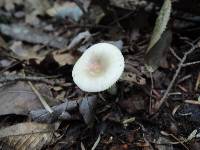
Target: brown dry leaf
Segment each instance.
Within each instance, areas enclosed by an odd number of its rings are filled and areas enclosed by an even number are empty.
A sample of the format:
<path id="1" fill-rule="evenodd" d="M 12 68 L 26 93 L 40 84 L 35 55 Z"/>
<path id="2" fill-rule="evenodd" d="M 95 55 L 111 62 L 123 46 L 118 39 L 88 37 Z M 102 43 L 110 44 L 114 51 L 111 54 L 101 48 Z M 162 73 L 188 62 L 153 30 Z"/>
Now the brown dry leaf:
<path id="1" fill-rule="evenodd" d="M 21 123 L 4 128 L 0 129 L 0 141 L 1 141 L 12 147 L 16 150 L 22 150 L 35 149 L 39 150 L 40 149 L 44 146 L 48 144 L 54 140 L 54 134 L 53 134 L 55 130 L 55 125 L 44 124 L 36 123 L 28 122 L 30 123 Z"/>
<path id="2" fill-rule="evenodd" d="M 21 41 L 17 41 L 13 43 L 10 48 L 18 57 L 20 59 L 27 60 L 31 59 L 35 59 L 39 62 L 41 62 L 44 58 L 46 56 L 42 56 L 37 53 L 34 48 L 26 48 Z"/>
<path id="3" fill-rule="evenodd" d="M 16 82 L 18 83 L 9 84 L 5 85 L 0 88 L 0 115 L 13 114 L 18 114 L 25 115 L 31 111 L 36 109 L 43 108 L 43 107 L 39 100 L 35 94 L 32 90 L 30 86 L 25 82 Z M 51 92 L 47 86 L 43 84 L 36 84 L 36 86 L 37 88 L 48 103 L 48 104 L 52 103 L 56 102 L 51 99 Z"/>
<path id="4" fill-rule="evenodd" d="M 141 85 L 145 85 L 146 83 L 146 79 L 134 73 L 130 72 L 124 72 L 120 78 L 120 80 L 125 81 L 127 81 L 131 83 L 135 83 Z"/>
<path id="5" fill-rule="evenodd" d="M 63 66 L 67 64 L 70 65 L 74 64 L 78 58 L 77 58 L 70 53 L 65 53 L 61 54 L 57 52 L 53 52 L 53 56 L 57 63 L 59 63 L 60 66 Z"/>
<path id="6" fill-rule="evenodd" d="M 142 92 L 141 94 L 135 94 L 130 97 L 126 99 L 121 99 L 119 102 L 120 107 L 128 112 L 128 113 L 133 114 L 138 112 L 143 111 L 147 108 L 147 106 L 146 108 L 147 104 L 144 97 L 142 96 Z"/>

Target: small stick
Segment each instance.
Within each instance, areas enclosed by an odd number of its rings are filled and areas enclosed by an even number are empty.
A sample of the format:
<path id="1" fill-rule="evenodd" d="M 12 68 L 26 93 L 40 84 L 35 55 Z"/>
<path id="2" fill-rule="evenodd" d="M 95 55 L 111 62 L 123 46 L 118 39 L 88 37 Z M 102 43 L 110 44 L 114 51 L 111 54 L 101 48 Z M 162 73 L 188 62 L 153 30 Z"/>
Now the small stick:
<path id="1" fill-rule="evenodd" d="M 154 86 L 154 82 L 152 72 L 150 72 L 151 83 L 151 87 L 150 96 L 151 94 L 150 98 L 149 111 L 150 112 L 152 112 L 152 98 Z"/>
<path id="2" fill-rule="evenodd" d="M 177 60 L 181 61 L 181 59 L 176 53 L 173 48 L 170 48 L 170 51 Z"/>
<path id="3" fill-rule="evenodd" d="M 183 78 L 177 81 L 177 83 L 180 83 L 192 77 L 192 75 L 190 74 L 183 77 Z"/>
<path id="4" fill-rule="evenodd" d="M 195 100 L 185 100 L 184 102 L 189 104 L 200 105 L 200 102 Z"/>
<path id="5" fill-rule="evenodd" d="M 97 139 L 91 149 L 91 150 L 95 150 L 101 139 L 101 135 L 100 133 Z"/>
<path id="6" fill-rule="evenodd" d="M 183 67 L 186 67 L 192 65 L 199 64 L 200 62 L 200 61 L 194 61 L 196 62 L 191 62 L 183 64 Z"/>
<path id="7" fill-rule="evenodd" d="M 200 71 L 198 74 L 197 80 L 195 86 L 195 91 L 197 91 L 200 83 Z"/>
<path id="8" fill-rule="evenodd" d="M 53 111 L 50 106 L 49 106 L 45 100 L 38 91 L 33 84 L 29 81 L 28 82 L 28 83 L 32 89 L 39 99 L 44 107 L 49 113 L 53 113 Z"/>
<path id="9" fill-rule="evenodd" d="M 175 135 L 162 131 L 161 130 L 161 134 L 166 136 L 170 136 L 176 140 L 177 141 L 179 142 L 176 144 L 181 144 L 185 149 L 189 150 L 189 148 L 183 143 L 188 141 L 185 141 L 187 140 L 182 141 L 178 139 Z"/>

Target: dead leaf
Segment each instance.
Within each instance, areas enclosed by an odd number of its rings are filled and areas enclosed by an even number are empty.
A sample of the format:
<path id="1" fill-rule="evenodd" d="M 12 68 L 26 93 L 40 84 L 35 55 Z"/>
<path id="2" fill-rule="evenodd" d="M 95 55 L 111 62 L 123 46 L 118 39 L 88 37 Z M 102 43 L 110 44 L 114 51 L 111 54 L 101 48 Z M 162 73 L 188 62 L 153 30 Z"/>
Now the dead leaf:
<path id="1" fill-rule="evenodd" d="M 127 81 L 131 83 L 135 83 L 141 85 L 145 85 L 146 83 L 146 79 L 134 73 L 130 72 L 124 72 L 120 78 L 120 80 L 125 81 Z"/>
<path id="2" fill-rule="evenodd" d="M 147 107 L 146 107 L 147 105 L 145 100 L 143 96 L 141 95 L 143 94 L 135 94 L 130 97 L 126 99 L 121 99 L 119 102 L 119 104 L 121 107 L 122 108 L 126 111 L 131 114 L 136 113 L 140 111 L 144 111 Z"/>
<path id="3" fill-rule="evenodd" d="M 40 109 L 38 108 L 43 108 L 42 105 L 37 97 L 34 93 L 29 85 L 25 82 L 18 82 L 16 83 L 8 84 L 1 87 L 0 90 L 0 115 L 15 114 L 27 115 L 31 110 Z M 43 84 L 36 84 L 37 90 L 38 88 L 44 98 L 45 97 L 47 101 L 48 99 L 48 103 L 54 103 L 56 102 L 52 100 L 51 92 L 47 86 Z"/>
<path id="4" fill-rule="evenodd" d="M 25 0 L 25 6 L 26 12 L 30 14 L 31 13 L 35 15 L 43 15 L 45 14 L 47 9 L 50 8 L 50 4 L 48 0 L 41 0 L 43 1 L 39 0 Z"/>
<path id="5" fill-rule="evenodd" d="M 64 4 L 59 4 L 55 2 L 53 7 L 47 10 L 47 13 L 49 16 L 61 18 L 69 17 L 71 19 L 75 21 L 79 21 L 79 20 L 83 14 L 82 10 L 78 7 L 76 3 L 67 1 L 68 2 L 62 3 Z"/>
<path id="6" fill-rule="evenodd" d="M 88 41 L 91 36 L 92 36 L 89 31 L 83 31 L 85 32 L 80 32 L 79 34 L 75 36 L 67 47 L 68 51 L 69 50 L 75 47 L 83 41 L 83 42 Z"/>
<path id="7" fill-rule="evenodd" d="M 39 24 L 40 21 L 37 16 L 40 15 L 40 16 L 45 14 L 47 9 L 51 8 L 50 7 L 50 4 L 48 0 L 26 0 L 25 3 L 26 19 L 25 17 L 26 23 L 32 24 L 36 24 L 35 25 Z"/>
<path id="8" fill-rule="evenodd" d="M 72 101 L 66 100 L 66 102 L 53 107 L 52 108 L 52 109 L 54 113 L 52 115 L 47 112 L 48 111 L 44 109 L 34 110 L 30 112 L 30 117 L 35 121 L 43 122 L 47 122 L 49 123 L 57 121 L 59 119 L 66 120 L 77 119 L 77 116 L 73 116 L 72 114 L 68 113 L 69 112 L 77 108 L 78 108 L 86 124 L 88 124 L 92 122 L 94 118 L 94 111 L 97 101 L 97 100 L 96 96 L 90 96 L 76 101 Z"/>
<path id="9" fill-rule="evenodd" d="M 79 110 L 82 115 L 84 120 L 86 124 L 88 124 L 92 123 L 92 122 L 94 118 L 94 111 L 97 101 L 97 100 L 96 96 L 91 96 L 89 97 L 83 98 L 81 102 L 80 100 L 79 106 Z"/>
<path id="10" fill-rule="evenodd" d="M 5 35 L 8 36 L 12 37 L 12 38 L 17 40 L 22 41 L 28 42 L 34 44 L 44 44 L 42 45 L 50 46 L 54 48 L 64 48 L 68 40 L 64 38 L 55 36 L 48 34 L 45 33 L 39 30 L 34 29 L 27 26 L 26 26 L 19 24 L 5 25 L 7 24 L 0 24 L 0 32 Z"/>
<path id="11" fill-rule="evenodd" d="M 18 5 L 23 3 L 24 0 L 1 0 L 0 3 L 0 7 L 4 7 L 7 11 L 13 11 L 15 8 L 15 4 L 19 4 Z"/>
<path id="12" fill-rule="evenodd" d="M 169 50 L 171 44 L 172 38 L 172 32 L 169 30 L 163 33 L 161 37 L 155 45 L 150 49 L 149 50 L 145 55 L 145 64 L 148 71 L 153 72 L 160 66 L 162 62 L 165 63 L 166 61 L 166 55 L 167 57 L 166 53 L 168 49 Z"/>
<path id="13" fill-rule="evenodd" d="M 148 53 L 151 48 L 155 46 L 154 45 L 158 42 L 161 37 L 161 36 L 165 30 L 168 22 L 170 18 L 171 8 L 171 0 L 165 0 L 162 7 L 156 20 L 155 26 L 153 31 L 151 39 L 147 50 L 146 53 Z"/>
<path id="14" fill-rule="evenodd" d="M 40 149 L 44 146 L 48 144 L 54 140 L 54 136 L 53 134 L 55 130 L 55 126 L 54 125 L 35 123 L 30 122 L 28 123 L 20 123 L 15 125 L 0 129 L 0 140 L 17 150 L 21 150 L 36 149 Z"/>
<path id="15" fill-rule="evenodd" d="M 40 63 L 44 58 L 44 56 L 39 55 L 35 50 L 34 52 L 34 48 L 25 48 L 25 47 L 21 41 L 17 41 L 13 43 L 10 48 L 18 57 L 18 58 L 22 60 L 37 59 Z"/>
<path id="16" fill-rule="evenodd" d="M 57 52 L 53 52 L 53 56 L 56 62 L 61 66 L 63 66 L 67 64 L 70 65 L 74 64 L 78 58 L 77 58 L 70 53 L 63 53 L 61 54 Z"/>
<path id="17" fill-rule="evenodd" d="M 30 116 L 32 119 L 33 120 L 38 122 L 42 122 L 51 123 L 57 121 L 59 119 L 68 120 L 73 119 L 71 115 L 66 111 L 70 111 L 76 108 L 77 108 L 78 104 L 78 102 L 76 101 L 72 101 L 66 100 L 66 102 L 52 107 L 52 109 L 54 113 L 52 114 L 48 113 L 48 111 L 44 109 L 34 110 L 30 112 Z"/>

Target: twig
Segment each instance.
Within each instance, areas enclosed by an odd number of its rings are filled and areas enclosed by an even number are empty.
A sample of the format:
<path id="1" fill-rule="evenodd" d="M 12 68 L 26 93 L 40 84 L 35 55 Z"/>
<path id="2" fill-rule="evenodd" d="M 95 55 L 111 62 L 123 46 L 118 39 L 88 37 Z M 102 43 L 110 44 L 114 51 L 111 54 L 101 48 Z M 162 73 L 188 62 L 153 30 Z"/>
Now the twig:
<path id="1" fill-rule="evenodd" d="M 126 119 L 122 122 L 126 127 L 126 125 L 131 123 L 135 121 L 135 117 L 131 117 L 131 118 Z"/>
<path id="2" fill-rule="evenodd" d="M 151 89 L 150 94 L 153 95 L 154 83 L 152 72 L 150 72 L 151 84 Z M 153 113 L 152 112 L 152 96 L 150 96 L 150 101 L 149 108 L 149 112 Z"/>
<path id="3" fill-rule="evenodd" d="M 196 100 L 185 100 L 184 102 L 189 104 L 200 105 L 200 102 Z"/>
<path id="4" fill-rule="evenodd" d="M 39 82 L 47 84 L 47 85 L 56 86 L 67 87 L 61 83 L 55 81 L 51 81 L 47 79 L 45 78 L 47 77 L 40 77 L 26 76 L 27 77 L 19 76 L 4 76 L 0 77 L 0 83 L 12 82 L 21 81 L 26 81 Z"/>
<path id="5" fill-rule="evenodd" d="M 101 139 L 101 135 L 100 133 L 97 139 L 91 149 L 91 150 L 95 150 Z"/>
<path id="6" fill-rule="evenodd" d="M 28 83 L 31 87 L 34 92 L 37 96 L 46 110 L 50 113 L 53 113 L 53 111 L 50 106 L 49 106 L 45 100 L 38 91 L 33 84 L 29 81 L 28 82 Z"/>
<path id="7" fill-rule="evenodd" d="M 177 81 L 177 83 L 180 83 L 192 77 L 192 75 L 190 74 L 185 76 L 184 77 Z"/>
<path id="8" fill-rule="evenodd" d="M 200 81 L 200 73 L 199 71 L 198 75 L 195 86 L 195 91 L 197 91 L 199 87 Z"/>
<path id="9" fill-rule="evenodd" d="M 200 61 L 194 61 L 196 62 L 191 62 L 183 64 L 183 67 L 186 67 L 192 65 L 199 64 L 200 62 Z"/>
<path id="10" fill-rule="evenodd" d="M 173 48 L 170 48 L 170 51 L 177 60 L 181 61 L 181 59 L 176 53 Z"/>
<path id="11" fill-rule="evenodd" d="M 170 136 L 176 140 L 177 141 L 178 141 L 178 143 L 176 142 L 174 143 L 180 144 L 186 149 L 189 150 L 188 148 L 184 143 L 188 141 L 184 140 L 182 141 L 178 139 L 175 135 L 162 131 L 161 130 L 161 134 L 166 136 Z"/>
<path id="12" fill-rule="evenodd" d="M 86 150 L 84 145 L 81 141 L 81 150 Z"/>
<path id="13" fill-rule="evenodd" d="M 168 94 L 173 86 L 178 75 L 181 70 L 181 67 L 182 69 L 184 63 L 187 58 L 188 55 L 192 53 L 195 49 L 199 47 L 199 43 L 198 43 L 194 46 L 192 46 L 192 47 L 189 51 L 185 52 L 185 53 L 179 64 L 175 74 L 174 74 L 173 78 L 170 83 L 166 91 L 160 101 L 156 104 L 155 109 L 158 110 L 159 110 L 159 109 L 166 100 L 166 99 L 168 96 Z"/>

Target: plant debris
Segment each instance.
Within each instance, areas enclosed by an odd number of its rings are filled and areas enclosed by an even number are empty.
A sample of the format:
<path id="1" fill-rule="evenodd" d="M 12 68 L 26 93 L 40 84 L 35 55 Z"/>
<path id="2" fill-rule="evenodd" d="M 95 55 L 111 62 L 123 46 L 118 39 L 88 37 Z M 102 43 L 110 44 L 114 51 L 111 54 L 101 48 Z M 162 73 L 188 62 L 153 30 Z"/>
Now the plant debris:
<path id="1" fill-rule="evenodd" d="M 18 150 L 21 149 L 40 149 L 45 145 L 46 145 L 52 141 L 53 141 L 54 137 L 53 132 L 54 134 L 55 127 L 53 127 L 53 125 L 44 124 L 34 123 L 21 123 L 1 129 L 0 130 L 0 140 L 4 143 L 5 143 L 11 147 Z"/>
<path id="2" fill-rule="evenodd" d="M 200 17 L 200 1 L 196 0 L 187 1 L 181 0 L 85 0 L 0 0 L 0 149 L 5 150 L 25 150 L 29 149 L 46 150 L 50 149 L 85 150 L 200 150 L 200 145 L 200 64 L 200 32 L 199 27 Z M 88 49 L 98 43 L 115 46 L 117 54 L 119 52 L 124 64 L 119 76 L 115 73 L 111 74 L 108 69 L 116 70 L 122 67 L 117 66 L 119 59 L 112 61 L 114 57 L 112 48 L 100 47 L 97 54 L 96 48 L 88 61 L 83 60 L 85 67 L 79 66 L 76 70 L 76 74 L 72 74 L 74 68 L 84 54 L 88 54 Z M 109 84 L 107 78 L 118 78 Z M 82 77 L 91 73 L 87 81 Z M 74 83 L 74 78 L 78 76 L 78 84 Z M 108 73 L 103 78 L 102 73 Z M 108 86 L 104 89 L 102 83 Z M 86 88 L 82 89 L 82 82 Z M 102 81 L 96 80 L 100 77 Z"/>

